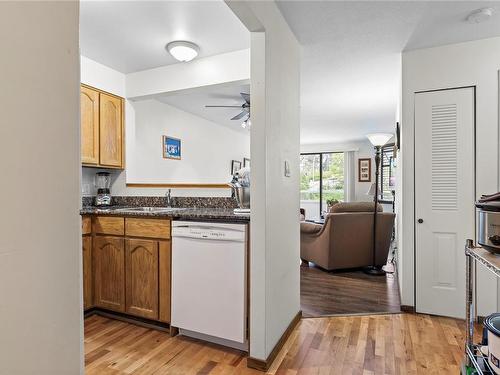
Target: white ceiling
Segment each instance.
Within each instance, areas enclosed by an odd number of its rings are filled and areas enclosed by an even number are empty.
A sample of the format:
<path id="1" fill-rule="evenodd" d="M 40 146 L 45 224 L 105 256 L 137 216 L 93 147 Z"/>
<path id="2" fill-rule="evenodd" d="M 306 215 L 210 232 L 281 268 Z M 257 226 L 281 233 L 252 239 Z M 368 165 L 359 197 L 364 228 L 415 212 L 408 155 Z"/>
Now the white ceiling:
<path id="1" fill-rule="evenodd" d="M 425 2 L 417 1 L 384 2 L 374 1 L 353 1 L 279 1 L 278 5 L 282 13 L 303 47 L 301 86 L 301 143 L 335 143 L 365 139 L 365 134 L 376 131 L 389 132 L 394 131 L 400 80 L 400 51 L 485 38 L 500 35 L 500 2 L 468 1 Z M 487 6 L 495 8 L 496 12 L 490 21 L 479 24 L 471 24 L 464 21 L 470 11 Z"/>
<path id="2" fill-rule="evenodd" d="M 177 63 L 166 51 L 164 47 L 169 42 L 175 40 L 188 40 L 200 45 L 200 57 L 204 57 L 249 48 L 250 43 L 248 31 L 222 0 L 207 1 L 80 1 L 80 46 L 82 55 L 99 62 L 123 73 L 129 73 Z"/>
<path id="3" fill-rule="evenodd" d="M 250 86 L 248 82 L 247 84 L 232 84 L 203 87 L 160 97 L 155 98 L 164 103 L 169 104 L 182 110 L 237 131 L 248 133 L 248 130 L 243 129 L 241 125 L 244 119 L 240 120 L 229 120 L 242 111 L 238 108 L 205 108 L 205 105 L 242 105 L 244 101 L 239 93 L 250 93 Z"/>

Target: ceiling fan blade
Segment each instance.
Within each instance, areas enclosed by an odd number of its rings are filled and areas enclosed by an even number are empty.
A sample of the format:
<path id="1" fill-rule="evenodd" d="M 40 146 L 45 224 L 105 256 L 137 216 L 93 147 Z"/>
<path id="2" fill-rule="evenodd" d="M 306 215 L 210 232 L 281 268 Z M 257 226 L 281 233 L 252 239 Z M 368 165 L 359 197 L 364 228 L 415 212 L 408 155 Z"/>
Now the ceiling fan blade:
<path id="1" fill-rule="evenodd" d="M 230 119 L 233 120 L 238 120 L 242 118 L 248 114 L 248 112 L 246 111 L 242 111 L 242 112 Z"/>
<path id="2" fill-rule="evenodd" d="M 244 93 L 240 93 L 240 94 L 247 104 L 250 104 L 250 94 Z"/>
<path id="3" fill-rule="evenodd" d="M 241 108 L 241 106 L 239 105 L 205 105 L 206 108 Z"/>

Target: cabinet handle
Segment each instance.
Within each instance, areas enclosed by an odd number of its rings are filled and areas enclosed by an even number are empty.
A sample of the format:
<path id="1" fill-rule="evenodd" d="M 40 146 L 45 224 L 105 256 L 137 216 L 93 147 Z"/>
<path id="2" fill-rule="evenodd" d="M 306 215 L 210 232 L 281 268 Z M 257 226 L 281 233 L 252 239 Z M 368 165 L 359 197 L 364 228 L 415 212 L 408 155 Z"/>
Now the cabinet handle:
<path id="1" fill-rule="evenodd" d="M 421 219 L 421 218 L 417 220 L 419 224 L 422 224 L 424 222 L 423 219 Z"/>

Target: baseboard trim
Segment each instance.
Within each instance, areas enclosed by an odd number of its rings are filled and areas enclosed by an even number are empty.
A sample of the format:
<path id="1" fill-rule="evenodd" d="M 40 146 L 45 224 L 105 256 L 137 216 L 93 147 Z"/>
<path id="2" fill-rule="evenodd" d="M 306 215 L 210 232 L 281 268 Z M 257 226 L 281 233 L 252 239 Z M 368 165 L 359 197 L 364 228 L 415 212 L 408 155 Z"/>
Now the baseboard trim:
<path id="1" fill-rule="evenodd" d="M 153 329 L 165 332 L 170 332 L 171 328 L 169 324 L 161 322 L 143 318 L 132 316 L 122 313 L 97 308 L 92 311 L 92 315 L 97 315 L 126 322 L 147 328 Z"/>
<path id="2" fill-rule="evenodd" d="M 402 312 L 409 313 L 415 313 L 415 308 L 414 306 L 406 305 L 401 305 L 400 308 Z"/>
<path id="3" fill-rule="evenodd" d="M 283 334 L 269 355 L 266 360 L 262 360 L 251 357 L 247 357 L 247 367 L 250 368 L 265 372 L 269 369 L 276 358 L 278 354 L 297 325 L 302 317 L 302 311 L 299 311 L 296 315 L 292 320 Z"/>

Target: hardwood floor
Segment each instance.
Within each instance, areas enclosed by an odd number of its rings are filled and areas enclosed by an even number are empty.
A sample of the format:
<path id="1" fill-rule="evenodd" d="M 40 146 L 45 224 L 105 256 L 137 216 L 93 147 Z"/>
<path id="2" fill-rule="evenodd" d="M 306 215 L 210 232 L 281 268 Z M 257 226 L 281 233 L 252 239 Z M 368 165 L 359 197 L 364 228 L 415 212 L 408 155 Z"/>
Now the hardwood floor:
<path id="1" fill-rule="evenodd" d="M 411 314 L 393 314 L 389 315 L 357 316 L 303 319 L 291 335 L 268 373 L 278 375 L 327 374 L 332 375 L 405 374 L 458 374 L 462 356 L 464 337 L 464 322 L 453 319 Z M 170 337 L 169 334 L 94 315 L 85 320 L 85 359 L 87 375 L 123 374 L 146 374 L 150 375 L 173 374 L 177 375 L 206 374 L 259 375 L 263 373 L 246 368 L 246 358 L 241 352 L 183 337 Z"/>
<path id="2" fill-rule="evenodd" d="M 347 272 L 329 272 L 319 269 L 310 262 L 310 266 L 301 266 L 301 307 L 304 317 L 316 317 L 340 314 L 352 314 L 395 313 L 400 312 L 400 301 L 396 274 L 387 274 L 383 276 L 368 276 L 361 271 Z"/>

